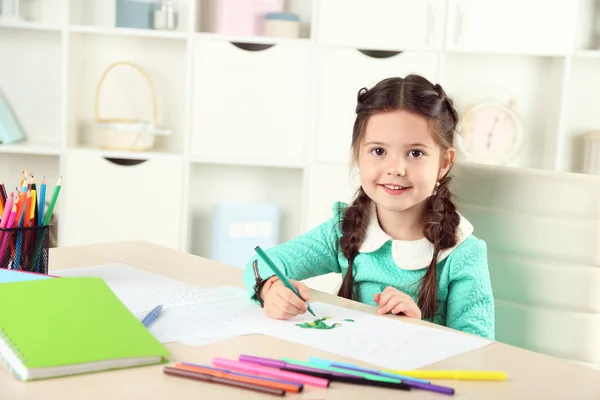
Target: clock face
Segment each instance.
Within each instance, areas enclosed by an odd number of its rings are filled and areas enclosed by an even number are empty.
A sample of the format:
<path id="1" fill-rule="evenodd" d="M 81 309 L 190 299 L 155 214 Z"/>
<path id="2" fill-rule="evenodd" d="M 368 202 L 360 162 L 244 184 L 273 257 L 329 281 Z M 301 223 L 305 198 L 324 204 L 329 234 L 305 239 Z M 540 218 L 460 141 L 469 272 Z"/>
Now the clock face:
<path id="1" fill-rule="evenodd" d="M 461 121 L 461 147 L 468 160 L 478 162 L 492 164 L 504 164 L 514 156 L 519 149 L 521 137 L 520 125 L 515 114 L 504 106 L 496 104 L 482 104 L 467 110 Z"/>

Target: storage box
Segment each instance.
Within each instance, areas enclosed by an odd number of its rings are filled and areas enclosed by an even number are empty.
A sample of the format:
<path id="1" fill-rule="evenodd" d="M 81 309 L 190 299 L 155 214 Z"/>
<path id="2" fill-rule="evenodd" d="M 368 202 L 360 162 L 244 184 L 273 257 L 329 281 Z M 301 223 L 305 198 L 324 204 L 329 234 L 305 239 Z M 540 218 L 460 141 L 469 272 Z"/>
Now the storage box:
<path id="1" fill-rule="evenodd" d="M 159 0 L 116 0 L 116 26 L 130 28 L 153 29 L 154 25 L 154 11 L 160 7 L 160 3 Z"/>
<path id="2" fill-rule="evenodd" d="M 217 33 L 240 36 L 258 36 L 263 35 L 265 15 L 270 12 L 282 12 L 284 7 L 284 0 L 213 0 L 211 3 L 212 30 Z"/>
<path id="3" fill-rule="evenodd" d="M 215 205 L 213 211 L 213 241 L 211 259 L 233 266 L 243 268 L 254 254 L 254 247 L 260 246 L 266 249 L 276 246 L 279 242 L 279 230 L 280 210 L 278 204 L 258 202 L 238 203 L 220 203 Z"/>

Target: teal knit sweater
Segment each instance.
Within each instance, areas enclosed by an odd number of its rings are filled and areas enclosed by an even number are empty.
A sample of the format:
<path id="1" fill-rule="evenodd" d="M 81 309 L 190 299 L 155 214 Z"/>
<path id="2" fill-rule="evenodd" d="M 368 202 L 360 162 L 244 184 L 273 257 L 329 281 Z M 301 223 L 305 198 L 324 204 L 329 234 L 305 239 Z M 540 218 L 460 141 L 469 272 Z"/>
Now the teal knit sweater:
<path id="1" fill-rule="evenodd" d="M 436 316 L 431 322 L 493 340 L 495 336 L 494 303 L 487 263 L 487 250 L 485 242 L 471 234 L 444 259 L 437 264 L 437 274 L 438 290 L 437 294 L 438 308 Z M 296 238 L 269 249 L 265 249 L 266 253 L 289 279 L 301 280 L 329 273 L 347 273 L 348 261 L 339 250 L 338 242 L 341 235 L 341 220 L 346 203 L 336 203 L 333 208 L 333 217 L 315 228 Z M 409 295 L 417 302 L 420 279 L 424 276 L 426 269 L 407 270 L 398 267 L 392 257 L 392 244 L 390 240 L 374 252 L 359 253 L 355 259 L 353 267 L 355 288 L 358 284 L 359 302 L 375 306 L 374 295 L 381 292 L 389 285 Z M 245 267 L 244 282 L 250 293 L 252 299 L 256 301 L 254 293 L 255 276 L 252 264 L 258 256 L 254 256 Z M 260 258 L 258 264 L 260 275 L 264 280 L 274 274 Z"/>

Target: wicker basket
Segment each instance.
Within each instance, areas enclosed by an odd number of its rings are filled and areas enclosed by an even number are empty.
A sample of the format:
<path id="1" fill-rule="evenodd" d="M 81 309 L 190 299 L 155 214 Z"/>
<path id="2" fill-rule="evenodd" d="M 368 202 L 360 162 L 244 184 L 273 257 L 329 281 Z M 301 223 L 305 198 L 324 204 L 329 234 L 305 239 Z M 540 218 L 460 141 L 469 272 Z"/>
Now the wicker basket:
<path id="1" fill-rule="evenodd" d="M 96 89 L 94 105 L 94 120 L 97 131 L 99 148 L 110 150 L 135 151 L 146 151 L 153 148 L 155 140 L 155 132 L 160 130 L 157 127 L 157 104 L 155 88 L 148 74 L 137 64 L 127 61 L 120 61 L 109 65 L 102 75 Z M 100 91 L 105 78 L 110 71 L 114 68 L 123 65 L 133 67 L 146 79 L 151 90 L 152 96 L 152 121 L 146 121 L 137 119 L 115 118 L 101 118 L 99 115 L 99 103 Z"/>

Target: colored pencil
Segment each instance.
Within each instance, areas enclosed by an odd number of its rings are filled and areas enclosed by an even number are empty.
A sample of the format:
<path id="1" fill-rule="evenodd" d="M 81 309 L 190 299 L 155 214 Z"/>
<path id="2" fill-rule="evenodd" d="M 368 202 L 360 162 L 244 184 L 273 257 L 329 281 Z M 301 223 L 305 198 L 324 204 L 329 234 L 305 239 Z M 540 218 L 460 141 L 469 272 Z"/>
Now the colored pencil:
<path id="1" fill-rule="evenodd" d="M 4 210 L 2 215 L 2 219 L 0 221 L 0 228 L 9 228 L 11 227 L 7 226 L 8 222 L 8 218 L 11 212 L 14 201 L 14 194 L 15 193 L 11 192 L 6 201 Z"/>
<path id="2" fill-rule="evenodd" d="M 44 174 L 43 179 L 40 187 L 39 206 L 39 211 L 38 215 L 37 224 L 39 226 L 43 225 L 45 209 L 46 186 L 46 179 Z"/>
<path id="3" fill-rule="evenodd" d="M 270 394 L 280 396 L 284 396 L 286 392 L 281 389 L 272 388 L 245 382 L 236 381 L 236 380 L 228 378 L 217 377 L 206 374 L 190 371 L 182 370 L 177 368 L 166 366 L 163 370 L 164 373 L 170 375 L 190 379 L 211 383 L 216 383 L 259 392 L 266 394 Z"/>
<path id="4" fill-rule="evenodd" d="M 49 206 L 48 211 L 45 216 L 44 225 L 48 225 L 50 222 L 53 211 L 59 194 L 61 189 L 62 183 L 62 176 L 61 176 L 58 181 L 54 189 L 52 197 Z"/>
<path id="5" fill-rule="evenodd" d="M 10 242 L 10 238 L 11 232 L 3 232 L 2 240 L 0 242 L 0 262 L 3 264 L 6 258 L 6 253 L 8 250 L 8 243 Z M 12 226 L 13 223 L 16 217 L 17 211 L 17 204 L 13 204 L 9 215 L 6 221 L 8 225 Z M 9 268 L 9 264 L 5 265 L 0 265 L 0 267 Z"/>
<path id="6" fill-rule="evenodd" d="M 7 197 L 7 194 L 6 189 L 4 184 L 0 179 L 0 214 L 3 214 L 4 207 L 6 203 L 8 195 Z"/>

